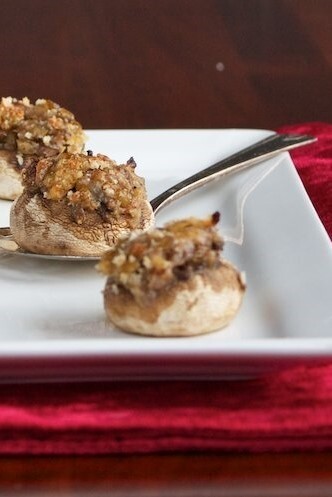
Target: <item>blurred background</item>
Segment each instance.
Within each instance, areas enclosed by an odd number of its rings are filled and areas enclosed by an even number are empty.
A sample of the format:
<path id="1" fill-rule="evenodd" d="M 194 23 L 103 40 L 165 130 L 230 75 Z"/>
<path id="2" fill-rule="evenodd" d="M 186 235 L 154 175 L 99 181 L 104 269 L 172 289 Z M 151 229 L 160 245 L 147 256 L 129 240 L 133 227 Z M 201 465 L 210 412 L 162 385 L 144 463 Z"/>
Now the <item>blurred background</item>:
<path id="1" fill-rule="evenodd" d="M 53 0 L 0 0 L 1 64 L 0 95 L 35 98 L 49 98 L 72 111 L 85 128 L 210 128 L 241 127 L 274 129 L 279 126 L 307 121 L 332 121 L 331 83 L 332 79 L 332 36 L 331 32 L 332 0 Z"/>

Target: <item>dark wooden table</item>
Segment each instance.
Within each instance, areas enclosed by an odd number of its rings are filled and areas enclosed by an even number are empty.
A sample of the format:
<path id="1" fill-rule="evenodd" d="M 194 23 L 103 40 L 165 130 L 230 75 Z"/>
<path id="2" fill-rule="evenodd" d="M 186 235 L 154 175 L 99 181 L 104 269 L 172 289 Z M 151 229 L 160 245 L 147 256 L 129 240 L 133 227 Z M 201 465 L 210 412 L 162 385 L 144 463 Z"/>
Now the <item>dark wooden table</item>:
<path id="1" fill-rule="evenodd" d="M 0 28 L 1 32 L 0 56 L 1 64 L 0 95 L 48 97 L 71 109 L 86 128 L 142 128 L 253 127 L 274 128 L 280 125 L 313 120 L 332 120 L 331 82 L 332 78 L 332 45 L 331 26 L 332 4 L 330 0 L 61 0 L 1 0 Z"/>
<path id="2" fill-rule="evenodd" d="M 0 95 L 34 98 L 50 98 L 73 111 L 85 128 L 209 128 L 240 127 L 273 129 L 281 125 L 310 121 L 332 121 L 331 83 L 332 79 L 332 0 L 56 0 L 1 0 Z M 324 497 L 332 495 L 332 453 L 277 454 L 178 454 L 139 456 L 71 457 L 0 457 L 0 495 L 83 495 L 204 496 Z"/>
<path id="3" fill-rule="evenodd" d="M 8 496 L 43 497 L 63 496 L 102 497 L 108 495 L 119 497 L 290 497 L 330 497 L 332 493 L 332 454 L 267 454 L 250 456 L 243 454 L 209 454 L 193 455 L 187 454 L 132 456 L 31 458 L 0 458 L 0 495 Z"/>

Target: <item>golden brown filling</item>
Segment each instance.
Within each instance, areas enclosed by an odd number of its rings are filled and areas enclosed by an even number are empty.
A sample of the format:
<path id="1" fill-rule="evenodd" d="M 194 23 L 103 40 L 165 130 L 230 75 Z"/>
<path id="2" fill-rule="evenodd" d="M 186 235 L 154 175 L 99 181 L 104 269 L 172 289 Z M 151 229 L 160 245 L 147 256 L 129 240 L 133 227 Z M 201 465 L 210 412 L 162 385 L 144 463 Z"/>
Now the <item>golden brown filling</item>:
<path id="1" fill-rule="evenodd" d="M 135 171 L 136 163 L 132 158 L 125 164 L 119 165 L 114 161 L 101 154 L 94 156 L 90 152 L 78 154 L 63 153 L 57 156 L 38 159 L 31 157 L 25 161 L 23 172 L 23 184 L 27 193 L 34 194 L 42 194 L 43 198 L 53 201 L 63 202 L 71 207 L 73 218 L 79 225 L 83 223 L 86 212 L 97 211 L 105 222 L 111 223 L 121 220 L 121 224 L 124 228 L 135 229 L 141 220 L 143 204 L 147 201 L 144 179 L 136 175 Z"/>
<path id="2" fill-rule="evenodd" d="M 26 96 L 21 101 L 11 97 L 2 97 L 0 104 L 0 149 L 16 152 L 19 166 L 23 161 L 22 156 L 29 155 L 48 156 L 57 154 L 63 151 L 74 152 L 80 152 L 84 149 L 85 136 L 81 126 L 75 119 L 73 114 L 50 100 L 38 99 L 33 105 Z"/>
<path id="3" fill-rule="evenodd" d="M 108 284 L 116 294 L 121 287 L 127 290 L 138 300 L 154 296 L 156 292 L 161 291 L 180 280 L 188 280 L 191 275 L 204 269 L 217 267 L 221 264 L 220 255 L 223 245 L 223 241 L 215 226 L 219 219 L 219 213 L 215 214 L 204 220 L 193 218 L 168 223 L 164 228 L 158 228 L 136 236 L 132 235 L 128 238 L 119 242 L 114 248 L 104 254 L 98 266 L 99 270 L 108 276 Z"/>

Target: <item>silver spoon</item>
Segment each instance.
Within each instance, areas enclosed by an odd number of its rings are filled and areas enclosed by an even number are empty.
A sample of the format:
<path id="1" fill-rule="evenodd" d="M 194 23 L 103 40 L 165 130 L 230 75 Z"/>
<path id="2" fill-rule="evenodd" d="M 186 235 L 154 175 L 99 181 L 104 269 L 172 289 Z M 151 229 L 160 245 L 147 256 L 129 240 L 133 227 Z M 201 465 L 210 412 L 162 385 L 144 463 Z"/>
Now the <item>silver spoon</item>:
<path id="1" fill-rule="evenodd" d="M 179 198 L 200 187 L 219 178 L 237 171 L 240 171 L 270 158 L 282 152 L 290 150 L 313 142 L 317 140 L 314 136 L 302 135 L 274 134 L 208 167 L 180 182 L 176 184 L 151 200 L 151 205 L 155 215 L 163 208 L 170 204 Z M 9 227 L 2 227 L 0 230 L 0 250 L 6 253 L 17 254 L 31 257 L 58 260 L 87 261 L 99 260 L 99 257 L 89 256 L 75 256 L 38 254 L 25 251 L 18 246 L 13 239 Z"/>

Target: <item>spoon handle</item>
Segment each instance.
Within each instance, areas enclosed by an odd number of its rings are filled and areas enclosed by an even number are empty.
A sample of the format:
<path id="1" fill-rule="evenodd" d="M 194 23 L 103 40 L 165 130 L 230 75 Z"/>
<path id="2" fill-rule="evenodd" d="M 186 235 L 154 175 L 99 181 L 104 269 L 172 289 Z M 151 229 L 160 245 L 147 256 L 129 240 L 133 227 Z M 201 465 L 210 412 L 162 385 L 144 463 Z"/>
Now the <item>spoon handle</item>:
<path id="1" fill-rule="evenodd" d="M 311 136 L 303 135 L 274 134 L 204 169 L 171 187 L 156 197 L 150 203 L 155 214 L 163 208 L 179 198 L 196 189 L 206 184 L 223 176 L 246 168 L 270 158 L 282 152 L 314 142 L 316 138 Z"/>
<path id="2" fill-rule="evenodd" d="M 303 135 L 274 134 L 204 169 L 171 187 L 153 199 L 150 203 L 155 214 L 174 201 L 192 191 L 206 184 L 223 176 L 246 168 L 263 161 L 285 151 L 317 141 L 315 137 Z M 2 227 L 0 230 L 0 239 L 12 240 L 11 232 L 9 227 Z"/>

